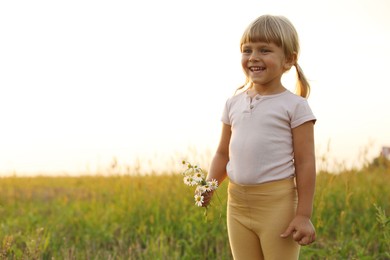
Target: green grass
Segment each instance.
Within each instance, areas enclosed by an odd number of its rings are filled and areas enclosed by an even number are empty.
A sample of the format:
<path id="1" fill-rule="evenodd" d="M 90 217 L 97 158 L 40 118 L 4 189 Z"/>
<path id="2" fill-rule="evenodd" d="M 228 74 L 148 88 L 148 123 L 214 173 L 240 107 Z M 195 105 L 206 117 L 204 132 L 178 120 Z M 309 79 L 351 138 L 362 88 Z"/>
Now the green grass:
<path id="1" fill-rule="evenodd" d="M 92 177 L 8 177 L 0 179 L 0 259 L 231 259 L 226 227 L 226 182 L 217 190 L 220 201 L 214 200 L 205 217 L 205 210 L 194 205 L 192 189 L 184 185 L 179 174 L 168 175 Z M 323 173 L 318 174 L 313 222 L 317 229 L 317 243 L 301 249 L 301 259 L 390 259 L 390 217 L 390 168 L 377 168 L 344 172 L 338 175 Z"/>

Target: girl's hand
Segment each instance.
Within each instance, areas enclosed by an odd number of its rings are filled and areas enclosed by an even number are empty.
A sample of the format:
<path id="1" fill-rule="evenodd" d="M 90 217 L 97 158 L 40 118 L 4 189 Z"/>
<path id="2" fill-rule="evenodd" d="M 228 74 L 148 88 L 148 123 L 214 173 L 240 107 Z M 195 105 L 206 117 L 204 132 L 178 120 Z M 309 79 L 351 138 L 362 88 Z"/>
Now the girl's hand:
<path id="1" fill-rule="evenodd" d="M 316 238 L 316 235 L 315 230 L 313 225 L 308 217 L 304 216 L 297 215 L 290 223 L 290 224 L 286 230 L 280 237 L 285 238 L 291 235 L 292 235 L 293 239 L 299 244 L 303 246 L 308 245 L 314 242 Z"/>
<path id="2" fill-rule="evenodd" d="M 208 191 L 210 192 L 206 192 L 201 195 L 204 197 L 204 201 L 202 205 L 202 207 L 207 207 L 209 204 L 213 195 L 214 191 Z"/>

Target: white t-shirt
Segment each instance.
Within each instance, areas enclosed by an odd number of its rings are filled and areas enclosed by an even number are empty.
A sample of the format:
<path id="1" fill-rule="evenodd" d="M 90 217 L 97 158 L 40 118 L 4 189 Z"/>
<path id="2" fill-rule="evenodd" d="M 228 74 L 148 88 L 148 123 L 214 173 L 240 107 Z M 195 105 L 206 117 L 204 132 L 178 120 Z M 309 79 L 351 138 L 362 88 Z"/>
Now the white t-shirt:
<path id="1" fill-rule="evenodd" d="M 230 179 L 234 182 L 240 184 L 255 184 L 284 179 L 294 176 L 295 172 L 293 159 L 294 157 L 293 150 L 292 129 L 308 121 L 315 121 L 316 119 L 311 110 L 306 99 L 296 95 L 288 90 L 278 94 L 262 96 L 258 95 L 252 98 L 245 91 L 228 99 L 226 103 L 222 118 L 222 122 L 231 126 L 232 133 L 229 148 L 229 155 L 230 159 L 227 166 L 227 172 Z"/>

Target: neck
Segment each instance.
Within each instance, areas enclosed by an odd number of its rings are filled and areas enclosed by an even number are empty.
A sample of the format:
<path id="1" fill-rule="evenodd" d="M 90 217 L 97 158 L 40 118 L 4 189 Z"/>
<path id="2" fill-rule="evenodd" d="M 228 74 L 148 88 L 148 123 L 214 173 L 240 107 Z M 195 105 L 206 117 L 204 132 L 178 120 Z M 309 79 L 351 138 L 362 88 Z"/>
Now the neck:
<path id="1" fill-rule="evenodd" d="M 253 85 L 253 86 L 249 88 L 249 93 L 254 96 L 258 94 L 263 96 L 266 95 L 272 95 L 281 93 L 285 91 L 286 90 L 284 86 L 280 84 L 281 85 L 278 85 L 273 87 L 257 85 Z"/>

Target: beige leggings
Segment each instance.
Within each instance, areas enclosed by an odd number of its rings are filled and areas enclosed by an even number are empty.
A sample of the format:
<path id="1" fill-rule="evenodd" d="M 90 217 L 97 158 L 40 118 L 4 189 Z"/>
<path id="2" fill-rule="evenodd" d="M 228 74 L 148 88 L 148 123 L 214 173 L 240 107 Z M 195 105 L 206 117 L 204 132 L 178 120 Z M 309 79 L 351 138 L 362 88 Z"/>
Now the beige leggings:
<path id="1" fill-rule="evenodd" d="M 230 182 L 228 189 L 228 206 L 227 219 L 229 239 L 233 256 L 235 260 L 255 260 L 259 259 L 272 260 L 282 260 L 298 259 L 300 247 L 298 243 L 293 240 L 291 236 L 282 239 L 280 236 L 288 226 L 295 214 L 297 202 L 297 193 L 293 177 L 292 178 L 255 185 L 241 185 Z"/>

